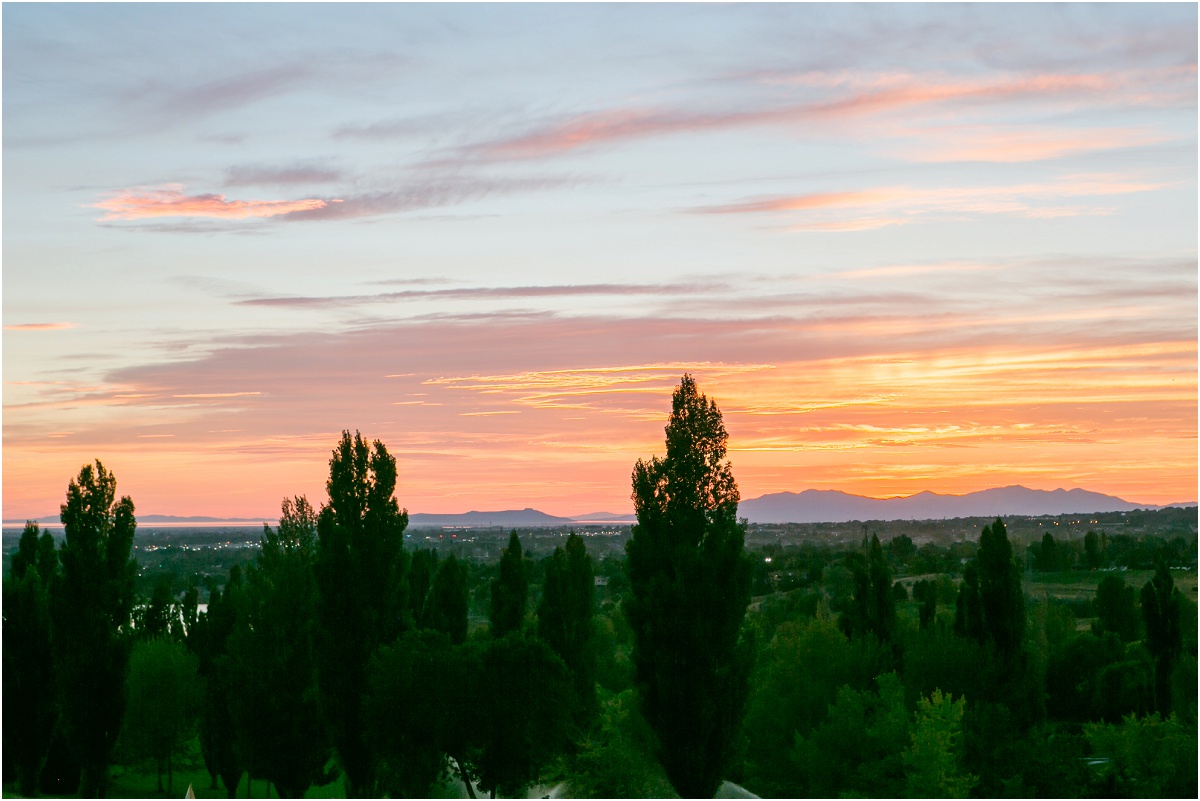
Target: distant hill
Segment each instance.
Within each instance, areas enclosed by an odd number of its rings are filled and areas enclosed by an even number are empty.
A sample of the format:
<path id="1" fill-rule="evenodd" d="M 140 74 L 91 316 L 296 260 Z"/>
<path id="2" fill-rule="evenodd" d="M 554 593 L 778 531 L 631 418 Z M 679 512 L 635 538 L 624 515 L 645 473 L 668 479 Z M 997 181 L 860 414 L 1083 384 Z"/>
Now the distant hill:
<path id="1" fill-rule="evenodd" d="M 560 526 L 569 525 L 574 521 L 570 518 L 552 516 L 530 508 L 519 510 L 494 511 L 490 512 L 473 511 L 456 514 L 426 514 L 418 513 L 409 515 L 409 526 L 415 528 L 442 527 L 448 526 L 479 527 L 487 526 L 518 527 Z"/>
<path id="2" fill-rule="evenodd" d="M 739 515 L 754 523 L 802 523 L 880 520 L 910 520 L 1019 515 L 1030 516 L 1129 511 L 1137 509 L 1159 509 L 1164 507 L 1154 505 L 1132 503 L 1116 497 L 1080 489 L 1033 490 L 1020 486 L 1009 486 L 960 495 L 943 495 L 927 491 L 903 498 L 880 499 L 854 495 L 834 490 L 807 490 L 800 493 L 782 492 L 744 501 L 739 506 Z M 1181 503 L 1172 506 L 1187 506 L 1196 504 Z"/>

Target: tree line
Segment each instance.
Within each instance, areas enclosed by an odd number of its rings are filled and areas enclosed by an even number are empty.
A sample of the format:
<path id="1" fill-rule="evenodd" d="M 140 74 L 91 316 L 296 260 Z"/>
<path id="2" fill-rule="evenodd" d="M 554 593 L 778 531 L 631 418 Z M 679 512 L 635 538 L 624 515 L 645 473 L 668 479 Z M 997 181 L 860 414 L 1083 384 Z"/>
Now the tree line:
<path id="1" fill-rule="evenodd" d="M 948 797 L 1052 794 L 1195 795 L 1195 666 L 1194 605 L 1181 597 L 1164 562 L 1139 593 L 1114 573 L 1099 584 L 1094 630 L 1078 632 L 1069 610 L 1028 599 L 1003 521 L 985 526 L 977 546 L 950 560 L 901 536 L 883 545 L 875 535 L 843 555 L 803 551 L 798 586 L 776 590 L 748 552 L 721 413 L 686 374 L 672 396 L 664 456 L 636 462 L 631 480 L 637 522 L 614 580 L 624 589 L 618 606 L 597 610 L 593 560 L 575 533 L 543 563 L 540 596 L 531 594 L 531 565 L 514 530 L 488 589 L 488 628 L 468 631 L 468 570 L 455 557 L 403 547 L 408 514 L 396 502 L 396 461 L 383 444 L 345 431 L 330 457 L 326 500 L 317 509 L 303 496 L 283 500 L 278 527 L 265 526 L 257 558 L 207 586 L 207 611 L 199 613 L 196 587 L 177 599 L 163 583 L 139 604 L 134 596 L 134 505 L 98 461 L 70 481 L 62 509 L 63 544 L 28 523 L 4 583 L 4 747 L 23 796 L 49 790 L 101 796 L 116 757 L 151 759 L 172 793 L 173 755 L 194 735 L 213 784 L 234 797 L 243 778 L 269 782 L 281 797 L 301 797 L 311 788 L 340 780 L 348 797 L 428 797 L 437 781 L 462 781 L 467 794 L 519 795 L 539 779 L 566 778 L 579 795 L 711 797 L 726 778 L 763 795 Z M 953 561 L 962 574 L 917 580 L 910 596 L 892 566 L 902 559 Z M 1048 568 L 1059 555 L 1046 543 L 1030 552 Z M 1103 560 L 1110 544 L 1096 540 L 1083 553 Z M 1084 766 L 1088 755 L 1102 755 L 1099 769 Z"/>

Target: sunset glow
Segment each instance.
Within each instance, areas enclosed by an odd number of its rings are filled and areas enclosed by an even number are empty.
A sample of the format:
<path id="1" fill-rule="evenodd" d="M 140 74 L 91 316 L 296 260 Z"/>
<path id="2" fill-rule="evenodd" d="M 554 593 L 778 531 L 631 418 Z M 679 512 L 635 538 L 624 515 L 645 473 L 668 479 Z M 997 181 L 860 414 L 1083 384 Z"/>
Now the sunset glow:
<path id="1" fill-rule="evenodd" d="M 628 512 L 633 463 L 661 452 L 672 390 L 686 371 L 722 409 L 741 497 L 817 488 L 881 497 L 1006 486 L 1088 489 L 1147 504 L 1197 499 L 1196 6 L 453 5 L 7 5 L 4 12 L 4 519 L 54 514 L 79 465 L 99 457 L 144 514 L 274 517 L 284 495 L 323 501 L 329 455 L 343 428 L 382 440 L 399 461 L 398 501 L 414 513 L 534 507 L 548 513 Z"/>

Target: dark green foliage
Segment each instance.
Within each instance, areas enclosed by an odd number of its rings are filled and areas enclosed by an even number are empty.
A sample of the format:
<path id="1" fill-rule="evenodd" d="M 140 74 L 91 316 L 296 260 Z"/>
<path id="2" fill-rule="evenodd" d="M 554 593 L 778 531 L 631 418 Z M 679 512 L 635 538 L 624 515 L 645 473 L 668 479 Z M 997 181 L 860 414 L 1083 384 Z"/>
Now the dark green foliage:
<path id="1" fill-rule="evenodd" d="M 570 743 L 571 678 L 563 661 L 541 640 L 524 638 L 514 633 L 488 643 L 483 655 L 481 692 L 477 698 L 477 713 L 479 750 L 476 765 L 481 789 L 508 797 L 520 797 L 550 761 L 564 751 Z"/>
<path id="2" fill-rule="evenodd" d="M 228 654 L 228 644 L 243 605 L 242 573 L 239 566 L 234 565 L 223 591 L 214 582 L 210 582 L 207 612 L 198 619 L 188 638 L 188 648 L 198 656 L 198 668 L 203 680 L 204 693 L 199 724 L 199 738 L 201 753 L 215 789 L 217 776 L 221 778 L 230 798 L 234 797 L 246 764 L 235 745 L 237 736 L 232 709 L 235 687 Z"/>
<path id="3" fill-rule="evenodd" d="M 1051 533 L 1047 531 L 1043 536 L 1040 546 L 1035 555 L 1035 566 L 1038 571 L 1045 572 L 1055 572 L 1069 569 L 1071 553 L 1066 545 L 1059 545 Z"/>
<path id="4" fill-rule="evenodd" d="M 108 768 L 125 709 L 125 677 L 130 652 L 133 585 L 138 563 L 129 558 L 136 524 L 133 501 L 127 496 L 115 501 L 116 479 L 98 462 L 83 467 L 77 479 L 71 479 L 60 515 L 66 536 L 60 551 L 62 571 L 52 590 L 51 606 L 55 637 L 55 662 L 62 706 L 63 724 L 67 739 L 82 768 L 80 794 L 86 796 L 104 795 L 107 786 Z"/>
<path id="5" fill-rule="evenodd" d="M 743 553 L 744 530 L 737 520 L 738 491 L 729 463 L 725 461 L 727 435 L 717 406 L 698 393 L 693 379 L 686 374 L 673 396 L 671 417 L 666 428 L 666 457 L 637 462 L 633 475 L 633 498 L 638 521 L 627 544 L 627 562 L 632 594 L 626 597 L 626 613 L 635 635 L 633 662 L 645 717 L 659 738 L 658 755 L 675 789 L 683 796 L 711 796 L 719 786 L 730 759 L 747 692 L 747 675 L 752 652 L 738 640 L 750 594 L 751 568 Z"/>
<path id="6" fill-rule="evenodd" d="M 917 549 L 912 539 L 905 534 L 901 534 L 888 541 L 886 548 L 889 558 L 898 564 L 905 564 L 917 554 Z"/>
<path id="7" fill-rule="evenodd" d="M 453 643 L 457 645 L 467 641 L 468 601 L 465 570 L 452 553 L 438 568 L 432 583 L 432 587 L 426 607 L 428 627 L 448 635 Z"/>
<path id="8" fill-rule="evenodd" d="M 1095 755 L 1111 760 L 1101 768 L 1104 775 L 1103 792 L 1114 797 L 1159 798 L 1197 798 L 1197 737 L 1195 719 L 1185 722 L 1173 715 L 1165 719 L 1156 713 L 1145 717 L 1127 716 L 1120 725 L 1104 724 L 1089 724 L 1083 729 Z"/>
<path id="9" fill-rule="evenodd" d="M 165 577 L 160 577 L 154 587 L 152 595 L 148 602 L 135 612 L 136 618 L 135 632 L 140 639 L 150 640 L 164 636 L 169 632 L 171 624 L 172 602 L 170 580 Z"/>
<path id="10" fill-rule="evenodd" d="M 1153 663 L 1141 645 L 1125 646 L 1115 634 L 1108 632 L 1101 637 L 1086 632 L 1078 634 L 1050 655 L 1046 673 L 1046 709 L 1051 718 L 1069 721 L 1105 720 L 1116 723 L 1128 713 L 1146 714 L 1153 708 Z"/>
<path id="11" fill-rule="evenodd" d="M 605 694 L 605 699 L 600 703 L 599 724 L 596 730 L 584 740 L 578 753 L 570 760 L 569 793 L 576 798 L 663 798 L 672 795 L 672 788 L 662 768 L 652 756 L 654 749 L 654 734 L 640 713 L 635 693 L 630 689 L 615 695 Z"/>
<path id="12" fill-rule="evenodd" d="M 1180 622 L 1181 597 L 1165 564 L 1160 562 L 1152 579 L 1143 586 L 1141 593 L 1141 604 L 1146 632 L 1146 645 L 1155 662 L 1156 707 L 1161 713 L 1166 714 L 1171 710 L 1169 678 L 1175 663 L 1182 651 L 1182 634 Z"/>
<path id="13" fill-rule="evenodd" d="M 438 567 L 437 551 L 430 549 L 421 549 L 413 552 L 409 572 L 409 595 L 413 625 L 419 628 L 429 626 L 429 596 Z"/>
<path id="14" fill-rule="evenodd" d="M 980 599 L 987 636 L 995 645 L 1000 655 L 1007 657 L 1015 655 L 1020 648 L 1025 627 L 1024 602 L 1019 570 L 1013 561 L 1012 551 L 1003 522 L 998 518 L 991 526 L 985 526 L 980 538 L 978 561 Z"/>
<path id="15" fill-rule="evenodd" d="M 887 673 L 877 680 L 878 690 L 856 691 L 845 685 L 839 689 L 835 703 L 829 707 L 827 719 L 807 735 L 796 733 L 790 761 L 792 769 L 802 781 L 804 790 L 799 797 L 834 797 L 842 794 L 859 797 L 900 797 L 904 791 L 905 772 L 901 754 L 909 741 L 909 718 L 904 702 L 904 688 L 895 673 Z"/>
<path id="16" fill-rule="evenodd" d="M 1094 570 L 1101 566 L 1100 538 L 1095 532 L 1089 530 L 1085 536 L 1084 541 L 1084 554 L 1086 567 L 1090 570 Z"/>
<path id="17" fill-rule="evenodd" d="M 128 702 L 121 742 L 128 755 L 134 757 L 150 757 L 156 761 L 158 776 L 158 792 L 163 793 L 162 774 L 164 766 L 168 774 L 167 793 L 173 793 L 173 773 L 172 758 L 194 731 L 201 696 L 196 658 L 180 643 L 163 636 L 141 641 L 132 650 L 127 680 Z"/>
<path id="18" fill-rule="evenodd" d="M 909 599 L 909 594 L 903 583 L 897 580 L 892 587 L 892 594 L 894 602 L 899 603 L 903 603 Z"/>
<path id="19" fill-rule="evenodd" d="M 596 713 L 596 658 L 593 639 L 594 571 L 582 538 L 571 532 L 565 549 L 556 548 L 546 567 L 542 600 L 538 607 L 538 633 L 564 661 L 573 676 L 575 721 L 583 729 Z"/>
<path id="20" fill-rule="evenodd" d="M 927 631 L 932 629 L 936 618 L 937 600 L 937 588 L 931 581 L 921 580 L 915 583 L 913 587 L 913 599 L 919 603 L 919 631 Z"/>
<path id="21" fill-rule="evenodd" d="M 756 661 L 745 716 L 746 748 L 746 784 L 756 793 L 765 797 L 798 797 L 806 792 L 805 778 L 790 763 L 794 735 L 806 736 L 825 719 L 829 705 L 835 702 L 840 687 L 847 686 L 855 690 L 871 690 L 875 677 L 892 670 L 894 663 L 892 651 L 871 636 L 848 640 L 830 618 L 820 616 L 793 620 L 781 624 Z"/>
<path id="22" fill-rule="evenodd" d="M 1122 577 L 1114 574 L 1109 574 L 1102 578 L 1097 588 L 1095 606 L 1098 619 L 1094 627 L 1098 633 L 1112 632 L 1126 643 L 1137 639 L 1139 632 L 1139 619 L 1134 588 L 1126 585 Z"/>
<path id="23" fill-rule="evenodd" d="M 507 546 L 503 550 L 499 566 L 499 576 L 491 583 L 491 607 L 490 612 L 492 637 L 501 638 L 512 632 L 519 632 L 522 628 L 528 591 L 528 579 L 518 532 L 513 529 Z"/>
<path id="24" fill-rule="evenodd" d="M 858 636 L 870 633 L 882 641 L 890 641 L 896 626 L 895 598 L 890 571 L 877 535 L 872 535 L 864 557 L 854 553 L 847 555 L 846 564 L 853 577 L 854 591 L 852 602 L 840 621 L 843 630 L 850 636 Z"/>
<path id="25" fill-rule="evenodd" d="M 315 646 L 321 707 L 346 777 L 347 794 L 356 797 L 376 795 L 370 747 L 364 736 L 361 701 L 369 659 L 380 646 L 391 642 L 404 629 L 408 611 L 408 559 L 403 547 L 403 534 L 408 522 L 407 512 L 400 509 L 394 495 L 397 474 L 395 460 L 378 440 L 369 446 L 357 432 L 352 439 L 347 430 L 332 455 L 327 490 L 329 499 L 318 515 L 315 572 L 318 594 Z"/>
<path id="26" fill-rule="evenodd" d="M 424 630 L 409 633 L 392 645 L 383 648 L 372 662 L 369 674 L 369 688 L 365 704 L 368 734 L 380 759 L 379 771 L 382 788 L 392 797 L 430 798 L 432 784 L 442 775 L 446 759 L 445 754 L 457 729 L 472 727 L 472 722 L 446 714 L 446 700 L 463 693 L 466 688 L 449 683 L 446 668 L 458 655 L 449 637 L 441 632 Z"/>
<path id="27" fill-rule="evenodd" d="M 283 500 L 278 530 L 265 526 L 257 564 L 249 570 L 238 622 L 228 642 L 232 710 L 239 748 L 256 775 L 273 783 L 282 797 L 302 797 L 310 786 L 332 780 L 325 770 L 331 754 L 318 703 L 313 646 L 316 594 L 313 566 L 316 543 L 316 514 L 304 496 Z"/>
<path id="28" fill-rule="evenodd" d="M 40 536 L 37 523 L 27 522 L 12 564 L 12 573 L 3 583 L 3 712 L 4 750 L 16 767 L 19 794 L 29 797 L 37 794 L 42 767 L 48 755 L 58 714 L 54 678 L 52 627 L 50 612 L 50 587 L 57 578 L 58 561 L 49 532 Z M 48 550 L 40 546 L 45 541 L 51 542 Z"/>
<path id="29" fill-rule="evenodd" d="M 954 624 L 954 632 L 960 636 L 982 643 L 986 636 L 978 578 L 978 571 L 972 562 L 966 566 L 963 581 L 958 591 Z"/>

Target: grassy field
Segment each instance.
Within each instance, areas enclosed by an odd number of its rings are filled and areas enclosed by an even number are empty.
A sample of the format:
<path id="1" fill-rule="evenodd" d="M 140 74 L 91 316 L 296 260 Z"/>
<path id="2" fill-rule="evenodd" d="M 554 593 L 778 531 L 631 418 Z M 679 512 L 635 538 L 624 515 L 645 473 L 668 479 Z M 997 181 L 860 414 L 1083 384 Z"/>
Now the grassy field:
<path id="1" fill-rule="evenodd" d="M 1032 579 L 1023 580 L 1023 587 L 1026 593 L 1035 597 L 1043 595 L 1073 600 L 1081 600 L 1095 597 L 1097 586 L 1106 575 L 1116 575 L 1122 578 L 1127 586 L 1132 586 L 1137 591 L 1153 577 L 1153 570 L 1119 572 L 1085 571 L 1076 571 L 1057 573 L 1034 574 Z M 1193 571 L 1172 571 L 1172 577 L 1175 585 L 1184 597 L 1195 602 L 1197 598 L 1197 574 Z"/>

